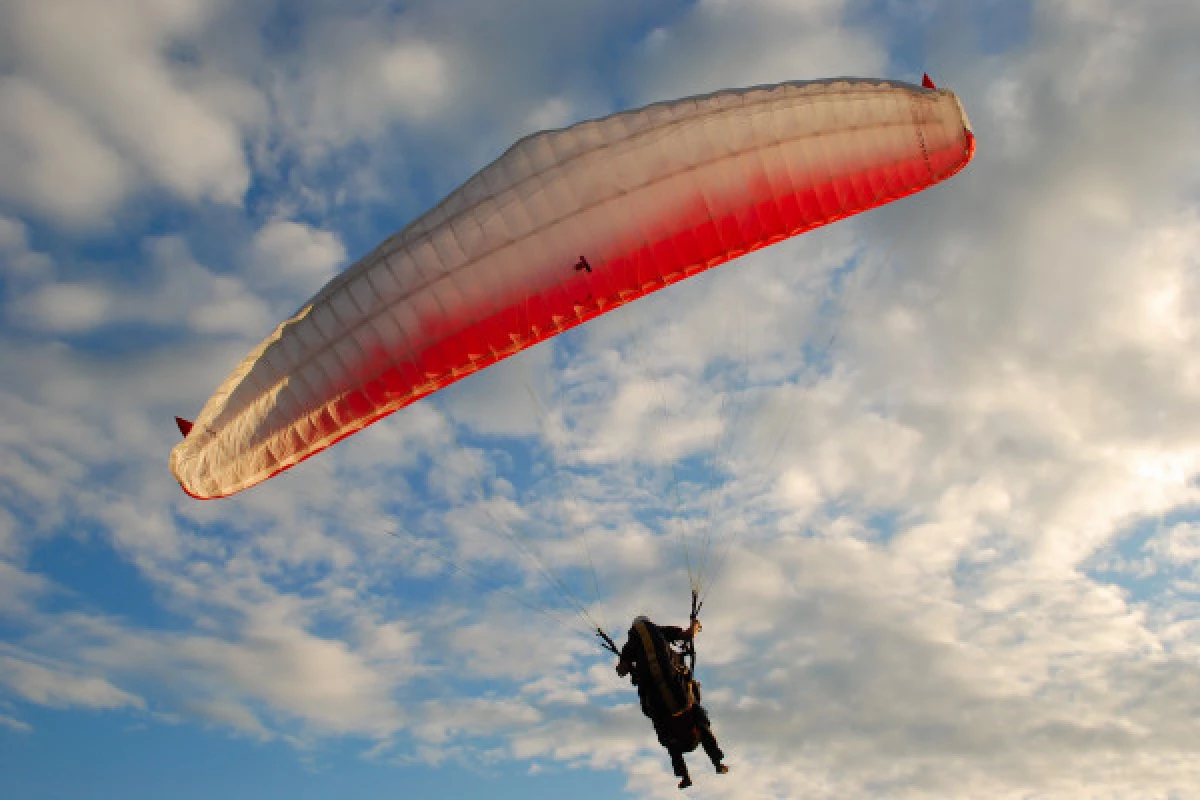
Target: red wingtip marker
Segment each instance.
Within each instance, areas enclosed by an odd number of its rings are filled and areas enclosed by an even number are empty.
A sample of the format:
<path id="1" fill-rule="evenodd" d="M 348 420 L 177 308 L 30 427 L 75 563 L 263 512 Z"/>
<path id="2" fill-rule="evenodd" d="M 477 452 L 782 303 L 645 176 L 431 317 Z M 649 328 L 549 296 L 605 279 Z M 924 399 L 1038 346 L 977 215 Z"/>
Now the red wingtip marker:
<path id="1" fill-rule="evenodd" d="M 929 73 L 923 73 L 922 86 L 927 89 L 936 90 L 937 88 L 935 84 L 928 74 Z"/>
<path id="2" fill-rule="evenodd" d="M 193 427 L 193 423 L 176 415 L 175 419 L 177 426 L 182 436 L 186 438 L 192 429 Z"/>

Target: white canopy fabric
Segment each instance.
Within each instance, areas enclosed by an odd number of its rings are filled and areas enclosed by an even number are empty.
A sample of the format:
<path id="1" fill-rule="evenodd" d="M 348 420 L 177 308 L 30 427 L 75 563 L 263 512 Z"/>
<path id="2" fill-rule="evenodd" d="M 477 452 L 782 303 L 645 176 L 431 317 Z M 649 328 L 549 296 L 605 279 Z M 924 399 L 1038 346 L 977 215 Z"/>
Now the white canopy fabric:
<path id="1" fill-rule="evenodd" d="M 257 484 L 448 384 L 624 303 L 759 248 L 925 189 L 961 171 L 974 154 L 974 140 L 965 113 L 953 92 L 878 80 L 841 79 L 731 90 L 654 105 L 525 137 L 433 208 L 339 275 L 243 360 L 207 402 L 189 433 L 170 455 L 170 468 L 186 492 L 199 499 L 227 496 Z"/>

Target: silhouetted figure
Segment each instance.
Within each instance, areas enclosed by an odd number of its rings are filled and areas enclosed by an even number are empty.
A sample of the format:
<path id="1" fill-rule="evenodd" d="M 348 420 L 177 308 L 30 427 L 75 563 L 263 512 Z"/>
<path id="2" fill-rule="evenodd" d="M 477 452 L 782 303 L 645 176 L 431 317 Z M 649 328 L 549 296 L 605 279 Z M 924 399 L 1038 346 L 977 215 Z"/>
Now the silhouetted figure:
<path id="1" fill-rule="evenodd" d="M 672 648 L 672 644 L 689 645 L 700 628 L 699 620 L 693 620 L 688 630 L 673 626 L 658 626 L 643 615 L 634 620 L 616 666 L 619 677 L 631 674 L 633 683 L 637 687 L 643 713 L 651 719 L 659 741 L 668 751 L 675 775 L 680 778 L 679 788 L 684 789 L 692 784 L 683 755 L 701 745 L 711 760 L 717 773 L 726 774 L 729 768 L 722 763 L 724 756 L 712 732 L 707 712 L 700 704 L 699 687 L 679 652 Z"/>

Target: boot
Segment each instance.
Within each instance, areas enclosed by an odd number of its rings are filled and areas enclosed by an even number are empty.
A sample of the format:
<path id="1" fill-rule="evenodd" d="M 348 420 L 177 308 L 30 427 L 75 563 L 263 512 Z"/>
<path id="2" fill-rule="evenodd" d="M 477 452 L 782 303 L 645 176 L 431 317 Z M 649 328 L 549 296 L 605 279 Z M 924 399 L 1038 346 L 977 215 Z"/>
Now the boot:
<path id="1" fill-rule="evenodd" d="M 684 789 L 692 785 L 692 783 L 688 769 L 681 753 L 672 750 L 670 753 L 673 770 L 676 776 L 682 779 L 678 785 L 679 789 Z"/>

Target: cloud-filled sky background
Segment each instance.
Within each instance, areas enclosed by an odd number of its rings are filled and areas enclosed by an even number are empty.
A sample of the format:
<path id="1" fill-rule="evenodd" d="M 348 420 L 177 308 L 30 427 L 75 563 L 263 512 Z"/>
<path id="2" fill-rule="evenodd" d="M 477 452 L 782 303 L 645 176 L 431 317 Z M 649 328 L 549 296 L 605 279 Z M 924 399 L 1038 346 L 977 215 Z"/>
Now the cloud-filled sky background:
<path id="1" fill-rule="evenodd" d="M 1200 797 L 1200 219 L 1200 6 L 1189 0 L 738 0 L 438 0 L 392 3 L 363 0 L 5 0 L 0 10 L 0 793 L 7 797 L 671 797 L 679 794 L 647 721 L 565 595 L 540 575 L 544 565 L 618 638 L 637 612 L 671 623 L 687 617 L 688 567 L 709 579 L 699 660 L 706 701 L 733 772 L 718 778 L 694 755 L 695 797 Z M 199 503 L 183 495 L 165 467 L 177 413 L 190 418 L 239 358 L 326 281 L 529 132 L 660 100 L 725 87 L 846 75 L 918 80 L 924 70 L 962 97 L 979 141 L 977 159 L 959 176 L 922 194 L 749 256 L 646 299 L 451 387 L 260 487 L 225 501 Z"/>

